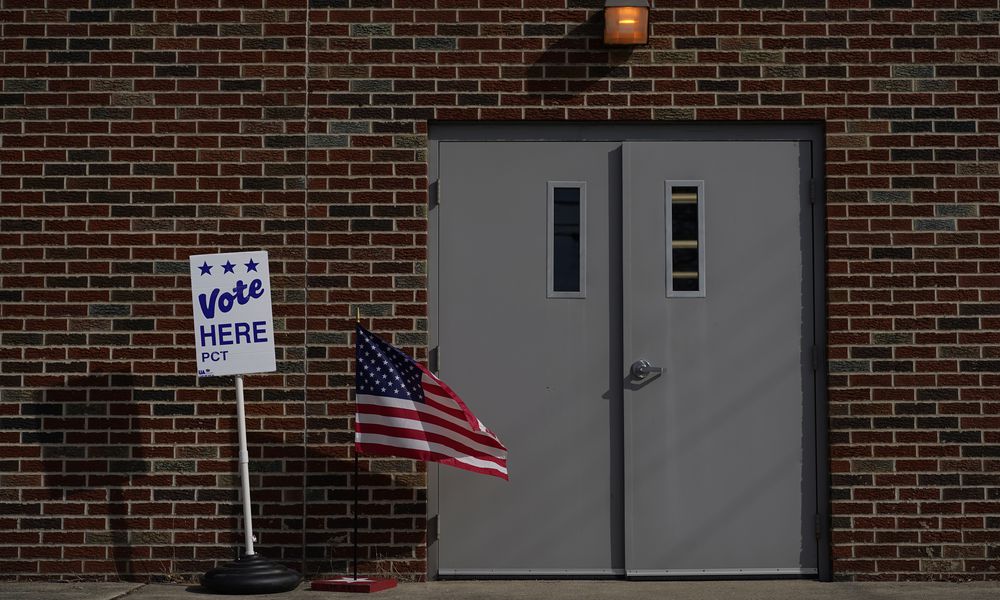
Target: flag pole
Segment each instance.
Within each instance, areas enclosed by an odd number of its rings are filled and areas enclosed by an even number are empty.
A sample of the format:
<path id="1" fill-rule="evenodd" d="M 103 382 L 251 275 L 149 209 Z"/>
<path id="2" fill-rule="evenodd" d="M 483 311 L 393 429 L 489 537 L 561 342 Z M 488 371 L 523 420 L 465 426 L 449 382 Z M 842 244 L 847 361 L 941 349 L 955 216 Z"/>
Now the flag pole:
<path id="1" fill-rule="evenodd" d="M 360 485 L 359 452 L 357 442 L 357 385 L 355 391 L 355 401 L 356 405 L 355 418 L 355 443 L 353 449 L 354 466 L 353 473 L 354 480 L 353 517 L 353 565 L 351 578 L 346 576 L 338 578 L 312 581 L 311 590 L 338 592 L 359 593 L 377 592 L 395 587 L 397 583 L 395 579 L 381 579 L 369 577 L 359 579 L 358 575 L 359 555 L 359 507 Z M 356 327 L 355 342 L 356 351 L 360 346 L 360 337 Z M 360 309 L 356 308 L 356 324 L 360 327 Z M 358 361 L 355 361 L 355 373 L 357 378 Z"/>
<path id="2" fill-rule="evenodd" d="M 354 518 L 353 571 L 353 578 L 356 582 L 358 578 L 358 535 L 359 525 L 358 508 L 359 486 L 358 480 L 359 476 L 359 460 L 356 446 L 354 452 L 354 493 L 353 514 Z"/>
<path id="3" fill-rule="evenodd" d="M 356 442 L 353 449 L 354 459 L 354 490 L 353 509 L 354 525 L 353 548 L 353 578 L 356 582 L 358 578 L 358 551 L 359 545 L 358 538 L 359 522 L 358 511 L 359 489 L 359 458 Z M 356 323 L 360 325 L 360 308 L 356 306 Z M 358 367 L 356 363 L 355 368 L 357 372 Z M 358 398 L 355 398 L 356 403 Z M 357 420 L 357 413 L 355 417 Z"/>

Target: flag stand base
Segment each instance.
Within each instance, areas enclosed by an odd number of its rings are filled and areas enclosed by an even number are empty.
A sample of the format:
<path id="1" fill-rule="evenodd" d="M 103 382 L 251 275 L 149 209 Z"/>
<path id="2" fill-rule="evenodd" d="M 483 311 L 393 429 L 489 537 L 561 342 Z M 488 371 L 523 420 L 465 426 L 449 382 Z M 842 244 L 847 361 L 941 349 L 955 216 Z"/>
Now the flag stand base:
<path id="1" fill-rule="evenodd" d="M 239 559 L 208 571 L 201 577 L 201 585 L 214 593 L 233 595 L 246 595 L 287 592 L 296 588 L 303 579 L 299 573 L 265 558 L 258 554 L 247 555 L 243 554 Z"/>
<path id="2" fill-rule="evenodd" d="M 314 590 L 323 591 L 357 593 L 365 593 L 378 592 L 396 587 L 397 583 L 396 579 L 382 579 L 342 577 L 340 578 L 317 580 L 312 581 L 310 589 Z"/>

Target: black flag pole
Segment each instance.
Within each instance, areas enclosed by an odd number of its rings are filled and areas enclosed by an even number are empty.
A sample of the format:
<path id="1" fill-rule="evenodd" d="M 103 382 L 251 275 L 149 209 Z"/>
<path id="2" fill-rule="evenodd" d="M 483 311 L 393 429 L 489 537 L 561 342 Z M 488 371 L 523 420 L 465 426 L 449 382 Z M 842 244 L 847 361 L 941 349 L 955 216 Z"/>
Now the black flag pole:
<path id="1" fill-rule="evenodd" d="M 311 590 L 357 593 L 377 592 L 395 587 L 397 583 L 395 579 L 358 578 L 359 554 L 359 505 L 360 487 L 359 450 L 356 437 L 353 449 L 354 466 L 353 475 L 354 479 L 353 516 L 353 557 L 352 576 L 312 581 Z M 356 332 L 355 345 L 358 349 L 361 322 L 360 317 L 360 309 L 356 309 Z M 355 411 L 355 428 L 357 429 L 358 410 Z M 357 386 L 355 386 L 355 402 L 357 405 Z M 357 360 L 354 367 L 357 373 Z"/>
<path id="2" fill-rule="evenodd" d="M 358 578 L 358 552 L 359 544 L 358 540 L 359 522 L 358 508 L 359 488 L 359 459 L 356 445 L 354 451 L 354 490 L 353 513 L 354 520 L 353 553 L 353 578 L 356 582 Z"/>
<path id="3" fill-rule="evenodd" d="M 358 550 L 359 546 L 358 539 L 358 528 L 359 519 L 358 512 L 359 490 L 359 459 L 356 441 L 353 449 L 354 459 L 354 488 L 353 511 L 354 525 L 353 548 L 353 580 L 358 581 Z M 360 309 L 356 307 L 356 323 L 360 326 Z M 357 398 L 355 394 L 355 402 L 357 402 Z M 357 412 L 354 417 L 357 419 Z M 357 371 L 357 363 L 355 368 Z M 357 428 L 357 423 L 354 427 Z M 356 336 L 358 335 L 356 330 Z"/>

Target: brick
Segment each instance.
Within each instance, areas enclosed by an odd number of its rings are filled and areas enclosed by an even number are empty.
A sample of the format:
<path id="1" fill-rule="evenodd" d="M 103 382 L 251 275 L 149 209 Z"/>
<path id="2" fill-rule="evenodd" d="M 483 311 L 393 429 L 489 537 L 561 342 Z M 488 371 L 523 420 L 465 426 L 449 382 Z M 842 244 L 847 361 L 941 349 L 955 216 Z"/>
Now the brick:
<path id="1" fill-rule="evenodd" d="M 1000 372 L 1000 360 L 964 360 L 960 362 L 960 368 L 962 372 Z"/>
<path id="2" fill-rule="evenodd" d="M 86 63 L 90 62 L 90 52 L 84 51 L 75 51 L 71 52 L 49 52 L 48 62 L 53 63 Z"/>
<path id="3" fill-rule="evenodd" d="M 106 22 L 110 21 L 111 11 L 104 11 L 96 10 L 86 11 L 72 10 L 69 11 L 68 20 L 70 22 L 78 22 L 91 23 Z"/>
<path id="4" fill-rule="evenodd" d="M 979 329 L 980 324 L 979 319 L 973 318 L 942 318 L 938 320 L 938 327 L 943 330 Z"/>

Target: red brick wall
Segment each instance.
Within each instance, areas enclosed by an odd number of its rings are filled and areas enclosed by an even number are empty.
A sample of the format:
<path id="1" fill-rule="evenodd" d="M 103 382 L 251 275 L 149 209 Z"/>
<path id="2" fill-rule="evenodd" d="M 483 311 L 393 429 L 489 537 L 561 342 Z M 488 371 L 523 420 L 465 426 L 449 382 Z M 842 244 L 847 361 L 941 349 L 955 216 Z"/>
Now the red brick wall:
<path id="1" fill-rule="evenodd" d="M 655 0 L 649 47 L 609 51 L 600 44 L 599 0 L 0 0 L 0 387 L 0 577 L 164 578 L 197 574 L 230 556 L 239 539 L 232 381 L 195 379 L 186 259 L 191 253 L 260 248 L 271 252 L 280 372 L 247 378 L 250 442 L 260 550 L 314 575 L 345 570 L 351 493 L 349 331 L 356 306 L 371 326 L 422 357 L 426 350 L 426 134 L 428 120 L 821 120 L 826 122 L 833 543 L 834 573 L 840 579 L 995 579 L 1000 568 L 1000 157 L 1000 14 L 993 0 Z M 422 467 L 401 459 L 362 460 L 365 571 L 424 572 L 425 480 Z"/>

